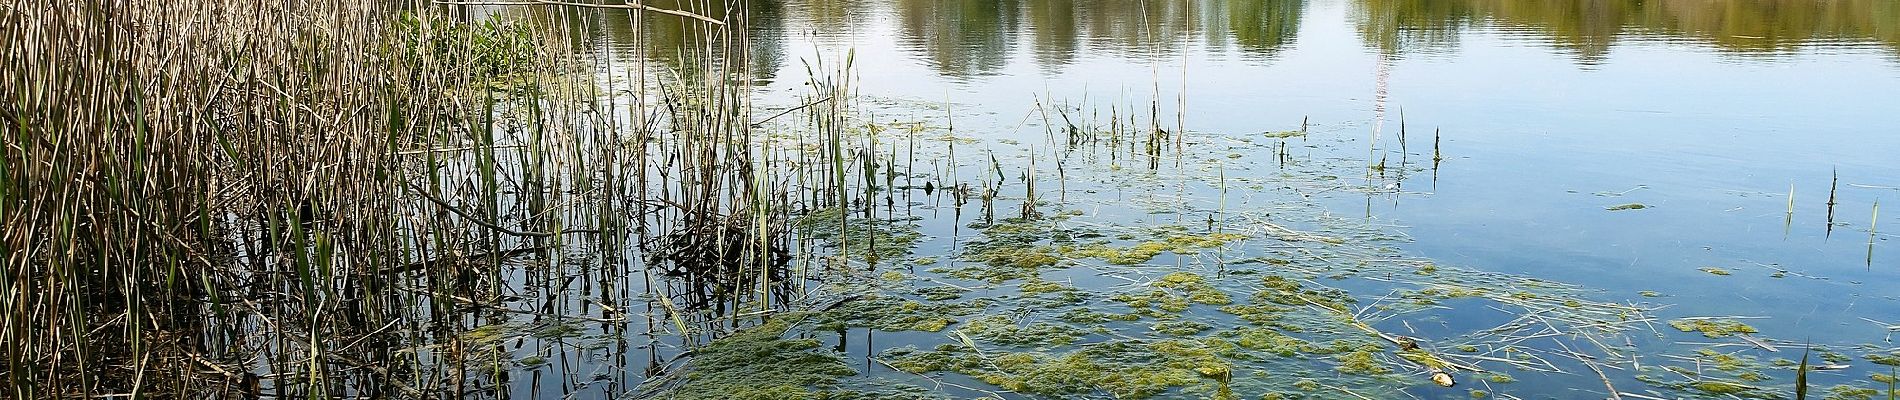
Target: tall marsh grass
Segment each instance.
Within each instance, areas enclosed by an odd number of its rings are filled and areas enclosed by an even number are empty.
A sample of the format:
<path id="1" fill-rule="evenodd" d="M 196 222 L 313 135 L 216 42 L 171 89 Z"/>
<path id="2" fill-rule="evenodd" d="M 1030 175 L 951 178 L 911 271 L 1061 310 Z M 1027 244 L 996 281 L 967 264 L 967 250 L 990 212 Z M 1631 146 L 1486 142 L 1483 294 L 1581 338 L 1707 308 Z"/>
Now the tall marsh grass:
<path id="1" fill-rule="evenodd" d="M 506 396 L 505 377 L 488 357 L 508 351 L 479 333 L 514 314 L 557 321 L 584 320 L 610 332 L 637 325 L 628 314 L 645 315 L 647 335 L 716 334 L 740 323 L 730 310 L 772 309 L 792 300 L 788 224 L 798 182 L 843 174 L 843 148 L 813 154 L 762 145 L 750 109 L 744 11 L 702 2 L 642 15 L 610 7 L 536 6 L 517 12 L 534 25 L 468 19 L 464 9 L 416 1 L 325 0 L 243 1 L 7 0 L 0 4 L 0 217 L 0 319 L 0 380 L 8 381 L 7 399 L 89 396 L 171 397 Z M 586 37 L 589 20 L 628 20 L 637 32 L 654 15 L 702 39 L 680 49 L 698 63 L 663 74 L 636 73 L 600 81 L 592 71 L 618 58 L 569 51 L 567 37 Z M 581 269 L 504 270 L 504 261 L 526 255 Z M 837 106 L 808 107 L 813 122 L 827 120 Z M 523 305 L 517 299 L 538 289 L 547 304 Z M 842 182 L 826 182 L 840 189 L 828 203 L 846 204 Z"/>

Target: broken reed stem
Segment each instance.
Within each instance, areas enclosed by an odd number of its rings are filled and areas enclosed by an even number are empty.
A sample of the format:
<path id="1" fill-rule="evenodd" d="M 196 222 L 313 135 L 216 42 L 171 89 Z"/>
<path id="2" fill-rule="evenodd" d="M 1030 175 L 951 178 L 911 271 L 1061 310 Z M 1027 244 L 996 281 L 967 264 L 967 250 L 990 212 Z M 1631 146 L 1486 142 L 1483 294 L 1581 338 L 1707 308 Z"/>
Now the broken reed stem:
<path id="1" fill-rule="evenodd" d="M 1828 198 L 1826 203 L 1827 211 L 1826 221 L 1830 226 L 1829 230 L 1831 231 L 1831 226 L 1834 220 L 1834 209 L 1837 204 L 1836 200 L 1836 196 L 1838 185 L 1838 169 L 1835 169 L 1832 173 Z"/>

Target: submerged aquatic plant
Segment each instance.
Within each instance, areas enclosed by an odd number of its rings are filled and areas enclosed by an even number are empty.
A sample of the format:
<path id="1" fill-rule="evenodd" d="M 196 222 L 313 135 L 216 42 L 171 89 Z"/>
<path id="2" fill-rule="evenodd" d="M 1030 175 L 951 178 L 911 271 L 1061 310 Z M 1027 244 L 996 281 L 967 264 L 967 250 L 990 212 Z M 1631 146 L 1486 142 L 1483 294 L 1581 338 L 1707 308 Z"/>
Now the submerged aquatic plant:
<path id="1" fill-rule="evenodd" d="M 776 317 L 764 324 L 737 332 L 696 349 L 692 368 L 679 381 L 659 381 L 649 386 L 648 394 L 670 399 L 765 399 L 820 398 L 839 390 L 832 386 L 842 377 L 854 375 L 858 372 L 845 363 L 842 356 L 823 351 L 819 342 L 813 339 L 788 339 L 783 337 L 795 322 L 803 318 L 804 314 L 788 314 Z"/>

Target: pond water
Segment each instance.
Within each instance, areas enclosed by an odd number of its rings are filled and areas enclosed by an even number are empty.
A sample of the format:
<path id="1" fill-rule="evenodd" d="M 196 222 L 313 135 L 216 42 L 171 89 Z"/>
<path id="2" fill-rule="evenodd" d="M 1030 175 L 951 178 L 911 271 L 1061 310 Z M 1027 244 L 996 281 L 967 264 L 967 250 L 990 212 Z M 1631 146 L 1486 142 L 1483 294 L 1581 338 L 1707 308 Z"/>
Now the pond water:
<path id="1" fill-rule="evenodd" d="M 854 299 L 788 333 L 838 351 L 854 374 L 831 386 L 896 397 L 1159 397 L 1470 398 L 1604 398 L 1610 385 L 1627 397 L 1791 397 L 1794 369 L 1803 341 L 1827 346 L 1828 361 L 1851 368 L 1814 374 L 1816 393 L 1857 394 L 1838 385 L 1887 390 L 1874 374 L 1890 373 L 1890 326 L 1900 323 L 1900 256 L 1890 249 L 1900 210 L 1900 2 L 1879 0 L 1617 1 L 1366 0 L 1096 1 L 1025 0 L 976 2 L 811 0 L 750 4 L 754 96 L 766 115 L 809 101 L 809 70 L 849 59 L 859 108 L 873 125 L 914 126 L 913 135 L 957 137 L 916 152 L 901 180 L 997 190 L 992 202 L 935 191 L 900 191 L 878 225 L 855 218 L 848 225 L 918 234 L 899 261 L 871 266 Z M 641 37 L 633 35 L 624 15 L 587 22 L 598 34 L 575 38 L 581 49 L 655 60 L 656 68 L 679 67 L 680 43 L 695 43 L 692 24 L 655 15 Z M 1454 389 L 1431 384 L 1428 362 L 1408 361 L 1378 334 L 1353 326 L 1355 320 L 1378 332 L 1415 337 L 1448 361 L 1485 368 L 1485 373 L 1458 370 Z M 1276 347 L 1247 345 L 1249 334 L 1304 339 L 1291 356 L 1260 355 Z M 1742 321 L 1759 333 L 1682 332 L 1696 321 Z M 1062 141 L 1066 130 L 1129 130 L 1126 141 Z M 1275 275 L 1321 290 L 1274 303 Z M 1280 324 L 1260 324 L 1230 305 L 1274 305 Z M 560 396 L 574 385 L 515 388 L 520 395 Z M 1159 151 L 1129 151 L 1164 130 Z M 1013 263 L 1039 256 L 1061 259 L 1024 269 Z M 1026 201 L 1042 218 L 1013 222 Z M 1129 368 L 1130 376 L 1102 376 L 1089 368 Z M 1145 258 L 1126 255 L 1149 243 L 1163 243 Z M 1350 368 L 1362 354 L 1381 373 Z M 1076 317 L 1097 310 L 1131 319 Z"/>

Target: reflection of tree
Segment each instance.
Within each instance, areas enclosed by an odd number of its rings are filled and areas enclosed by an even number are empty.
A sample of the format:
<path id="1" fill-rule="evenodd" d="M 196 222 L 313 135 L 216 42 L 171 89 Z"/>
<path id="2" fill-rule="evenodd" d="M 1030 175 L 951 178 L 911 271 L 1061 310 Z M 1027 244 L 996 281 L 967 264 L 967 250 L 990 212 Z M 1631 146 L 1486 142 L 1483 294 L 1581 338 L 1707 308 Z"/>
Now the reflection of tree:
<path id="1" fill-rule="evenodd" d="M 745 32 L 731 32 L 721 27 L 688 18 L 651 12 L 640 14 L 622 10 L 570 7 L 522 7 L 517 9 L 536 20 L 537 25 L 566 31 L 557 33 L 568 37 L 572 46 L 581 51 L 612 51 L 619 57 L 642 57 L 663 67 L 689 74 L 700 74 L 706 67 L 721 65 L 728 61 L 720 57 L 744 57 L 750 78 L 769 80 L 783 62 L 782 30 L 785 17 L 781 0 L 748 0 L 746 9 L 731 9 L 722 1 L 686 0 L 648 0 L 646 4 L 662 8 L 683 10 L 733 22 L 733 26 L 745 26 Z M 742 52 L 736 41 L 742 36 L 753 45 Z M 641 18 L 640 26 L 634 26 L 634 15 Z"/>
<path id="2" fill-rule="evenodd" d="M 1607 57 L 1608 51 L 1636 11 L 1641 1 L 1514 0 L 1487 0 L 1473 4 L 1479 13 L 1511 25 L 1518 25 L 1538 31 L 1547 36 L 1552 46 L 1573 54 L 1582 64 L 1595 64 Z"/>
<path id="3" fill-rule="evenodd" d="M 1823 1 L 1773 0 L 1685 0 L 1644 4 L 1644 14 L 1657 16 L 1643 19 L 1637 24 L 1645 29 L 1698 38 L 1711 41 L 1720 49 L 1748 52 L 1783 52 L 1816 40 L 1839 39 L 1867 39 L 1883 43 L 1890 49 L 1900 46 L 1900 2 L 1889 0 L 1845 0 Z"/>
<path id="4" fill-rule="evenodd" d="M 1683 0 L 1661 1 L 1627 0 L 1358 0 L 1354 2 L 1359 33 L 1369 46 L 1391 55 L 1426 48 L 1455 45 L 1457 31 L 1471 26 L 1474 21 L 1486 21 L 1541 34 L 1555 47 L 1574 54 L 1583 63 L 1600 60 L 1616 42 L 1630 36 L 1689 40 L 1708 44 L 1720 50 L 1747 53 L 1785 53 L 1806 45 L 1835 40 L 1874 41 L 1898 53 L 1900 48 L 1900 2 L 1889 0 Z"/>
<path id="5" fill-rule="evenodd" d="M 1228 0 L 1226 14 L 1229 23 L 1228 27 L 1237 46 L 1251 53 L 1271 56 L 1283 47 L 1292 43 L 1298 32 L 1305 5 L 1305 0 Z"/>
<path id="6" fill-rule="evenodd" d="M 749 73 L 756 79 L 770 79 L 782 62 L 784 50 L 781 46 L 784 14 L 782 1 L 758 0 L 742 2 L 746 9 L 733 9 L 724 1 L 688 0 L 647 0 L 645 4 L 661 8 L 688 11 L 729 21 L 743 21 L 745 39 L 751 41 L 751 47 L 742 52 L 727 36 L 736 41 L 740 32 L 726 32 L 715 26 L 691 19 L 657 13 L 645 13 L 642 27 L 645 56 L 676 69 L 690 71 L 705 61 L 724 62 L 730 60 L 716 60 L 722 55 L 746 57 Z M 627 18 L 615 18 L 625 24 Z"/>
<path id="7" fill-rule="evenodd" d="M 1018 0 L 975 1 L 904 0 L 897 0 L 896 5 L 904 41 L 912 48 L 923 53 L 932 66 L 942 74 L 959 77 L 989 74 L 1001 69 L 1006 65 L 1009 50 L 1014 43 L 1018 26 Z"/>
<path id="8" fill-rule="evenodd" d="M 1469 26 L 1473 18 L 1469 0 L 1360 0 L 1355 2 L 1354 23 L 1360 36 L 1368 45 L 1387 55 L 1395 55 L 1425 49 L 1441 49 L 1456 46 L 1459 31 Z"/>
<path id="9" fill-rule="evenodd" d="M 803 29 L 823 30 L 829 32 L 854 32 L 865 25 L 866 15 L 870 7 L 865 0 L 805 0 L 797 9 L 803 17 Z"/>
<path id="10" fill-rule="evenodd" d="M 1204 36 L 1215 50 L 1231 45 L 1250 53 L 1270 54 L 1291 43 L 1297 33 L 1306 0 L 1233 0 L 1207 1 L 1159 0 L 1023 0 L 1023 12 L 1033 33 L 1036 58 L 1045 68 L 1057 68 L 1070 62 L 1085 43 L 1091 51 L 1149 57 L 1174 53 L 1196 36 Z"/>
<path id="11" fill-rule="evenodd" d="M 1353 24 L 1364 44 L 1389 57 L 1456 47 L 1462 31 L 1483 23 L 1533 37 L 1587 65 L 1600 61 L 1619 40 L 1682 40 L 1704 43 L 1723 51 L 1753 54 L 1779 54 L 1817 43 L 1842 41 L 1878 43 L 1900 59 L 1900 0 L 1351 0 Z M 993 73 L 1003 68 L 1020 40 L 1040 66 L 1054 72 L 1073 62 L 1083 51 L 1137 57 L 1167 57 L 1199 37 L 1215 50 L 1231 48 L 1250 54 L 1270 56 L 1296 41 L 1307 0 L 1002 0 L 980 1 L 893 0 L 901 42 L 943 75 L 968 76 Z M 750 26 L 745 39 L 751 41 L 749 68 L 756 78 L 767 78 L 783 63 L 785 20 L 802 29 L 831 33 L 859 31 L 877 8 L 871 0 L 648 0 L 650 5 L 724 16 L 729 4 L 745 4 Z M 565 23 L 577 47 L 639 54 L 674 69 L 694 69 L 705 54 L 729 42 L 703 24 L 672 16 L 649 13 L 640 29 L 642 39 L 635 45 L 633 25 L 624 12 L 566 8 L 567 16 L 550 18 Z"/>
<path id="12" fill-rule="evenodd" d="M 1079 46 L 1077 9 L 1076 0 L 1025 0 L 1025 13 L 1034 37 L 1034 54 L 1039 65 L 1052 71 L 1072 61 Z"/>
<path id="13" fill-rule="evenodd" d="M 1142 1 L 1120 0 L 1094 0 L 1082 2 L 1086 17 L 1082 21 L 1084 32 L 1100 49 L 1118 53 L 1160 55 L 1170 53 L 1179 48 L 1192 33 L 1200 32 L 1208 15 L 1203 15 L 1193 0 L 1150 0 Z"/>

